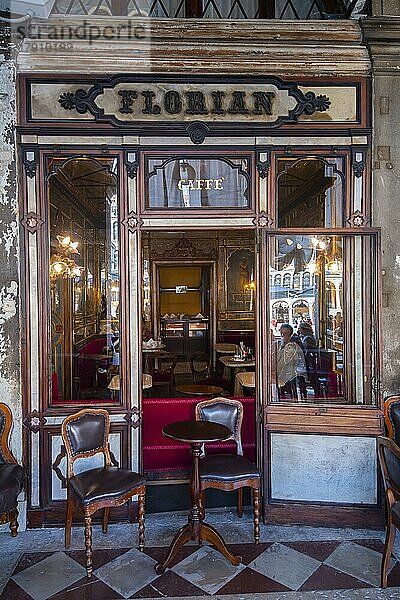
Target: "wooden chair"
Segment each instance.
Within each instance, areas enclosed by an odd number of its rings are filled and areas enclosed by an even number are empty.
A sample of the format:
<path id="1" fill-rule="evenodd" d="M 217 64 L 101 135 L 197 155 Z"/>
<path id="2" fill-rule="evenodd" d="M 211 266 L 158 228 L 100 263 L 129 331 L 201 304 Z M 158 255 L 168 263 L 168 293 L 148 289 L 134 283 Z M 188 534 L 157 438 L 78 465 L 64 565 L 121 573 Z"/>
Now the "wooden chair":
<path id="1" fill-rule="evenodd" d="M 400 531 L 400 449 L 391 439 L 384 437 L 378 437 L 378 455 L 384 483 L 386 502 L 386 533 L 384 553 L 382 558 L 381 569 L 381 587 L 386 589 L 387 583 L 388 571 L 396 533 L 396 528 Z"/>
<path id="2" fill-rule="evenodd" d="M 177 362 L 177 356 L 174 354 L 168 354 L 166 352 L 160 360 L 161 363 L 159 368 L 151 368 L 147 370 L 152 375 L 152 387 L 169 386 L 169 391 L 171 397 L 173 393 L 173 388 L 175 385 L 175 370 Z"/>
<path id="3" fill-rule="evenodd" d="M 9 523 L 12 538 L 17 535 L 18 523 L 18 517 L 17 498 L 23 487 L 24 472 L 22 466 L 18 465 L 9 448 L 8 444 L 10 431 L 12 426 L 12 413 L 8 406 L 4 403 L 0 403 L 0 524 Z"/>
<path id="4" fill-rule="evenodd" d="M 192 374 L 193 383 L 201 385 L 210 385 L 220 387 L 224 390 L 229 390 L 231 386 L 231 382 L 220 375 L 212 371 L 209 355 L 202 351 L 197 351 L 191 356 L 190 363 Z"/>
<path id="5" fill-rule="evenodd" d="M 391 438 L 400 448 L 400 396 L 394 395 L 387 398 L 384 403 L 384 417 L 387 434 L 387 437 Z"/>
<path id="6" fill-rule="evenodd" d="M 139 549 L 143 551 L 144 539 L 145 478 L 140 474 L 127 470 L 112 466 L 108 440 L 110 425 L 110 420 L 108 412 L 102 409 L 85 409 L 69 416 L 62 422 L 62 438 L 67 452 L 67 510 L 65 526 L 65 548 L 70 546 L 74 506 L 78 506 L 82 510 L 84 517 L 87 577 L 91 577 L 92 571 L 92 515 L 104 507 L 103 522 L 103 533 L 107 533 L 109 511 L 111 507 L 120 506 L 131 500 L 132 496 L 138 495 L 139 501 Z M 79 458 L 88 458 L 98 453 L 102 453 L 104 458 L 104 467 L 93 468 L 74 474 L 74 463 Z"/>
<path id="7" fill-rule="evenodd" d="M 236 454 L 221 453 L 206 455 L 200 459 L 200 481 L 202 505 L 204 511 L 204 490 L 210 488 L 218 489 L 226 491 L 238 490 L 238 503 L 237 508 L 238 516 L 242 518 L 243 510 L 243 487 L 249 487 L 253 489 L 254 520 L 254 543 L 259 543 L 260 535 L 259 531 L 260 511 L 260 474 L 255 465 L 243 456 L 241 437 L 241 427 L 243 419 L 243 406 L 240 401 L 220 397 L 200 402 L 196 405 L 195 414 L 197 420 L 213 421 L 227 426 L 233 432 L 230 438 L 236 442 Z"/>

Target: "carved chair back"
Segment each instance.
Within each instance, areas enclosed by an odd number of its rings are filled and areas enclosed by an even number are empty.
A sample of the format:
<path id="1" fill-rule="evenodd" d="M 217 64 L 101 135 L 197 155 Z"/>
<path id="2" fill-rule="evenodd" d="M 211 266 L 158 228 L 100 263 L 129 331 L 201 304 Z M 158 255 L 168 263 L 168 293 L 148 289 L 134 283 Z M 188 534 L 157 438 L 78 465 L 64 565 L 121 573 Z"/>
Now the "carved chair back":
<path id="1" fill-rule="evenodd" d="M 0 403 L 0 464 L 8 463 L 15 464 L 17 463 L 11 452 L 8 445 L 9 435 L 11 430 L 12 424 L 12 414 L 10 409 L 5 403 Z"/>
<path id="2" fill-rule="evenodd" d="M 110 426 L 110 420 L 109 413 L 103 409 L 96 409 L 88 408 L 80 411 L 67 417 L 62 424 L 62 437 L 66 449 L 67 459 L 67 475 L 69 480 L 74 474 L 74 462 L 80 458 L 87 458 L 99 453 L 104 454 L 104 462 L 105 466 L 111 466 L 111 459 L 108 441 Z"/>
<path id="3" fill-rule="evenodd" d="M 190 363 L 190 367 L 192 372 L 193 382 L 195 384 L 202 380 L 207 379 L 211 374 L 211 369 L 209 355 L 202 351 L 197 351 L 191 356 Z"/>
<path id="4" fill-rule="evenodd" d="M 394 441 L 386 437 L 380 436 L 382 437 L 378 437 L 378 455 L 386 492 L 390 491 L 396 500 L 400 500 L 400 449 Z"/>
<path id="5" fill-rule="evenodd" d="M 385 424 L 387 432 L 387 436 L 391 439 L 400 447 L 400 396 L 394 395 L 389 397 L 385 400 L 384 407 L 384 414 Z"/>
<path id="6" fill-rule="evenodd" d="M 219 397 L 213 399 L 202 401 L 197 404 L 195 410 L 195 416 L 197 420 L 211 421 L 225 425 L 231 430 L 232 434 L 230 438 L 236 442 L 237 450 L 237 454 L 243 455 L 241 435 L 241 430 L 243 418 L 243 406 L 241 402 L 237 400 Z"/>

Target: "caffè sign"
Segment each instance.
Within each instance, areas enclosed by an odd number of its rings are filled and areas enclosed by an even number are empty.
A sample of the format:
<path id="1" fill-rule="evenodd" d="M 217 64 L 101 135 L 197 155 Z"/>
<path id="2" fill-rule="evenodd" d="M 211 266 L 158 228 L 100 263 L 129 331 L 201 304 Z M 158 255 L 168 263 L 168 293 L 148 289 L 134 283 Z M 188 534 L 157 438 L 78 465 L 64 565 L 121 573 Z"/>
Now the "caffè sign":
<path id="1" fill-rule="evenodd" d="M 247 122 L 275 126 L 285 122 L 296 122 L 300 116 L 329 111 L 331 104 L 328 94 L 302 90 L 295 82 L 284 82 L 276 78 L 266 78 L 258 82 L 238 83 L 231 81 L 219 83 L 185 82 L 180 81 L 150 82 L 134 82 L 125 77 L 123 82 L 120 77 L 105 81 L 97 81 L 92 87 L 69 89 L 60 93 L 58 99 L 59 106 L 67 112 L 92 115 L 96 121 L 112 122 L 119 125 L 152 122 L 200 121 L 205 122 Z"/>

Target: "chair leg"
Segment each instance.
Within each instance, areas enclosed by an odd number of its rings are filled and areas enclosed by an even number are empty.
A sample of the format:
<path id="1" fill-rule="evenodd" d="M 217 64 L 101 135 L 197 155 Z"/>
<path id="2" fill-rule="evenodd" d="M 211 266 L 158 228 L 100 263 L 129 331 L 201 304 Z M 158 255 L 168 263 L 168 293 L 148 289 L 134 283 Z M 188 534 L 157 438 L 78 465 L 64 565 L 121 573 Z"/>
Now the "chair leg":
<path id="1" fill-rule="evenodd" d="M 199 501 L 199 506 L 201 519 L 204 520 L 205 518 L 205 490 L 202 490 L 200 494 Z"/>
<path id="2" fill-rule="evenodd" d="M 385 546 L 381 564 L 381 588 L 386 588 L 387 586 L 388 571 L 396 533 L 396 528 L 392 521 L 390 515 L 388 515 L 388 520 L 386 532 Z"/>
<path id="3" fill-rule="evenodd" d="M 254 518 L 254 541 L 257 545 L 260 540 L 260 530 L 259 526 L 260 522 L 260 492 L 259 488 L 254 488 L 253 491 Z"/>
<path id="4" fill-rule="evenodd" d="M 108 524 L 110 508 L 105 506 L 103 514 L 102 527 L 102 531 L 105 535 L 107 533 L 108 529 Z"/>
<path id="5" fill-rule="evenodd" d="M 16 537 L 17 536 L 18 522 L 18 508 L 16 507 L 11 511 L 10 512 L 10 523 L 9 525 L 12 537 Z"/>
<path id="6" fill-rule="evenodd" d="M 243 488 L 239 488 L 238 490 L 237 499 L 237 513 L 240 519 L 241 517 L 242 519 L 243 511 Z"/>
<path id="7" fill-rule="evenodd" d="M 74 502 L 73 498 L 69 492 L 67 492 L 67 508 L 65 526 L 65 548 L 69 548 L 71 543 L 71 533 L 73 517 L 74 506 Z"/>
<path id="8" fill-rule="evenodd" d="M 145 491 L 139 493 L 138 498 L 139 507 L 138 514 L 138 528 L 139 546 L 139 550 L 142 551 L 144 550 L 145 540 Z"/>
<path id="9" fill-rule="evenodd" d="M 92 575 L 93 568 L 92 567 L 92 520 L 91 516 L 85 513 L 84 524 L 85 545 L 86 551 L 85 549 L 86 561 L 86 568 L 87 576 L 89 579 Z"/>

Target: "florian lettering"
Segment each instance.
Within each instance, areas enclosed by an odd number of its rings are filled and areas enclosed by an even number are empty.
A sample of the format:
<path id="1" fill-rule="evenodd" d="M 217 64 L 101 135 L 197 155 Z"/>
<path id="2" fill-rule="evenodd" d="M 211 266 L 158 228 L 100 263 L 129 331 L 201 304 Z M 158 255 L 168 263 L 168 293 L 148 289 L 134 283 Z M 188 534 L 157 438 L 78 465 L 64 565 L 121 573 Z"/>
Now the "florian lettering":
<path id="1" fill-rule="evenodd" d="M 170 114 L 179 114 L 182 109 L 182 101 L 179 92 L 172 90 L 165 93 L 164 104 L 166 112 Z"/>
<path id="2" fill-rule="evenodd" d="M 249 110 L 246 105 L 245 97 L 246 93 L 243 91 L 232 91 L 232 100 L 228 110 L 228 114 L 248 114 Z"/>
<path id="3" fill-rule="evenodd" d="M 122 107 L 118 110 L 122 113 L 125 114 L 133 113 L 132 104 L 133 106 L 133 100 L 137 98 L 137 92 L 133 90 L 121 90 L 117 93 L 121 96 Z"/>
<path id="4" fill-rule="evenodd" d="M 121 101 L 119 112 L 123 114 L 141 113 L 145 115 L 159 115 L 163 114 L 176 115 L 184 113 L 191 115 L 252 115 L 273 115 L 273 101 L 275 97 L 275 93 L 271 91 L 260 91 L 248 92 L 240 90 L 235 90 L 229 93 L 221 90 L 215 90 L 207 94 L 201 91 L 185 91 L 171 90 L 156 92 L 152 90 L 139 90 L 123 89 L 118 91 Z M 139 94 L 143 97 L 141 104 L 133 102 L 139 98 Z"/>
<path id="5" fill-rule="evenodd" d="M 142 108 L 142 113 L 145 114 L 159 114 L 161 113 L 161 109 L 159 105 L 155 103 L 153 106 L 153 101 L 156 96 L 156 94 L 152 91 L 146 90 L 142 92 L 142 96 L 144 97 L 144 102 L 145 104 L 143 110 Z"/>
<path id="6" fill-rule="evenodd" d="M 254 107 L 253 114 L 257 115 L 261 115 L 264 109 L 265 115 L 272 115 L 272 101 L 275 96 L 274 92 L 257 91 L 252 93 L 254 100 Z"/>
<path id="7" fill-rule="evenodd" d="M 208 110 L 206 109 L 206 105 L 204 93 L 200 91 L 189 91 L 191 92 L 186 92 L 186 96 L 188 101 L 188 106 L 186 112 L 188 114 L 196 115 L 197 114 L 208 114 Z"/>
<path id="8" fill-rule="evenodd" d="M 225 92 L 221 91 L 212 91 L 211 95 L 213 99 L 213 107 L 211 112 L 214 114 L 218 114 L 222 115 L 227 113 L 226 112 L 222 106 L 222 102 L 225 95 Z"/>
<path id="9" fill-rule="evenodd" d="M 203 179 L 187 180 L 183 179 L 179 180 L 177 186 L 179 190 L 183 190 L 183 188 L 187 188 L 189 190 L 224 190 L 223 185 L 222 185 L 224 178 L 218 178 L 216 179 Z"/>

